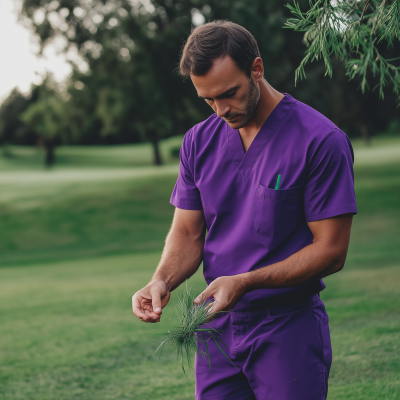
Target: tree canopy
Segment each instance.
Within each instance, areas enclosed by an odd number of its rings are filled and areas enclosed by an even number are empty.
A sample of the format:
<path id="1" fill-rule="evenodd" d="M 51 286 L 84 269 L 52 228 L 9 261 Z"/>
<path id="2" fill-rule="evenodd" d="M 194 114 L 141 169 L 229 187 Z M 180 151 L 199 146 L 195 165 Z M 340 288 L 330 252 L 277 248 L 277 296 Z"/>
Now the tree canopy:
<path id="1" fill-rule="evenodd" d="M 183 80 L 177 72 L 181 49 L 193 25 L 216 19 L 227 19 L 244 26 L 256 37 L 264 63 L 266 79 L 279 91 L 287 93 L 319 110 L 350 135 L 362 135 L 368 139 L 372 132 L 384 130 L 396 115 L 396 92 L 382 84 L 381 93 L 385 95 L 385 102 L 379 100 L 377 95 L 368 91 L 362 94 L 356 90 L 359 85 L 379 85 L 380 77 L 374 76 L 371 67 L 364 69 L 361 61 L 350 61 L 361 57 L 362 43 L 357 53 L 342 45 L 341 50 L 335 50 L 344 33 L 340 29 L 333 38 L 331 24 L 323 13 L 329 2 L 324 0 L 301 0 L 288 8 L 279 0 L 264 1 L 254 0 L 48 0 L 23 0 L 20 18 L 35 33 L 42 49 L 51 41 L 65 54 L 73 67 L 73 72 L 62 95 L 57 97 L 63 104 L 62 113 L 66 116 L 67 126 L 63 140 L 72 143 L 120 143 L 149 141 L 154 145 L 154 163 L 161 163 L 158 145 L 159 138 L 184 133 L 195 124 L 208 117 L 212 111 L 206 103 L 198 98 L 190 80 Z M 399 54 L 398 40 L 392 42 L 392 46 L 381 48 L 384 38 L 380 44 L 374 43 L 387 62 Z M 366 30 L 371 17 L 365 12 L 360 30 Z M 306 68 L 308 79 L 295 83 L 295 70 L 300 65 L 296 75 L 301 78 Z M 322 32 L 329 33 L 327 49 Z M 360 18 L 361 1 L 354 13 Z M 16 104 L 19 100 L 15 96 L 7 104 Z M 303 30 L 308 51 L 303 42 L 303 36 L 297 30 Z M 324 61 L 304 66 L 317 58 Z M 46 101 L 40 95 L 35 101 Z M 332 79 L 325 77 L 327 70 Z M 0 106 L 0 119 L 4 106 Z M 365 77 L 357 71 L 365 71 Z M 37 132 L 37 138 L 44 136 Z"/>
<path id="2" fill-rule="evenodd" d="M 22 122 L 34 129 L 38 136 L 39 140 L 46 150 L 45 164 L 50 167 L 54 162 L 54 150 L 57 144 L 68 138 L 70 125 L 68 118 L 68 111 L 65 102 L 56 91 L 51 89 L 48 84 L 49 78 L 38 89 L 38 97 L 36 101 L 31 103 L 20 116 Z"/>

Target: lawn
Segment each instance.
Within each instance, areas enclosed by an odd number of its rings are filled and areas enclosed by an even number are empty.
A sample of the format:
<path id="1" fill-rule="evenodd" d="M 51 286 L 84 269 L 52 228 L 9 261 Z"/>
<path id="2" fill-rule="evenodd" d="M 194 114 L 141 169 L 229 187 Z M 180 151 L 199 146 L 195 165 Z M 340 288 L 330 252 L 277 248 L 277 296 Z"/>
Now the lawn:
<path id="1" fill-rule="evenodd" d="M 177 175 L 177 164 L 171 158 L 165 167 L 157 168 L 147 165 L 151 152 L 148 147 L 118 146 L 109 149 L 60 148 L 60 165 L 49 171 L 42 170 L 39 156 L 29 149 L 12 148 L 14 155 L 0 158 L 0 207 L 0 322 L 0 399 L 174 399 L 194 399 L 194 376 L 185 377 L 177 363 L 165 355 L 158 364 L 150 359 L 158 343 L 148 335 L 167 331 L 175 322 L 175 311 L 172 304 L 165 309 L 160 325 L 144 324 L 131 315 L 130 301 L 132 294 L 148 282 L 157 264 L 174 209 L 167 203 Z M 356 188 L 359 213 L 354 219 L 352 238 L 347 262 L 343 271 L 324 280 L 328 288 L 321 295 L 329 313 L 334 354 L 328 400 L 400 399 L 400 175 L 400 140 L 388 138 L 374 141 L 368 148 L 356 141 Z M 190 280 L 199 292 L 205 286 L 200 270 Z M 167 158 L 169 142 L 162 145 Z"/>
<path id="2" fill-rule="evenodd" d="M 56 161 L 54 169 L 58 171 L 67 169 L 78 170 L 98 168 L 105 167 L 114 169 L 126 167 L 151 165 L 153 153 L 152 146 L 148 143 L 105 146 L 66 146 L 57 147 L 55 153 Z M 44 151 L 40 148 L 28 146 L 10 146 L 0 148 L 0 171 L 43 171 L 44 167 Z M 183 136 L 176 136 L 160 141 L 160 151 L 163 161 L 167 164 L 176 163 L 176 159 L 172 157 L 171 150 L 181 145 Z"/>

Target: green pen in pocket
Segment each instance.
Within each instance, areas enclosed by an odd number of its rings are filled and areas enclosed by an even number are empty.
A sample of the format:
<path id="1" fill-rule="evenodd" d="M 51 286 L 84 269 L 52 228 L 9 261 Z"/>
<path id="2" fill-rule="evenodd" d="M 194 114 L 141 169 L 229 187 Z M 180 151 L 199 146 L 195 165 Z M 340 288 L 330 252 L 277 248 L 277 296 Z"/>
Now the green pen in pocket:
<path id="1" fill-rule="evenodd" d="M 277 180 L 276 187 L 275 185 L 275 190 L 278 190 L 280 185 L 281 180 L 281 176 L 279 173 Z"/>

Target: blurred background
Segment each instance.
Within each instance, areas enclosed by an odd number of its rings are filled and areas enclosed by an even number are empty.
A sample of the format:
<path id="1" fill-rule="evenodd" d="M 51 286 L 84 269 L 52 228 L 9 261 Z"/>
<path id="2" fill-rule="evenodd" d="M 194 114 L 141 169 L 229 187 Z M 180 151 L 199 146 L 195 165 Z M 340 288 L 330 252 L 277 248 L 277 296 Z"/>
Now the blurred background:
<path id="1" fill-rule="evenodd" d="M 342 64 L 333 59 L 333 79 L 324 76 L 324 64 L 314 63 L 306 68 L 307 78 L 294 86 L 294 73 L 306 50 L 300 33 L 282 27 L 290 15 L 282 1 L 134 0 L 0 0 L 0 399 L 192 399 L 194 395 L 194 376 L 185 377 L 179 365 L 166 354 L 159 361 L 149 361 L 158 344 L 150 335 L 166 331 L 177 322 L 172 302 L 164 311 L 161 324 L 143 324 L 131 314 L 131 296 L 148 282 L 157 264 L 175 210 L 168 202 L 178 173 L 179 151 L 183 136 L 190 127 L 209 116 L 211 109 L 199 99 L 189 79 L 185 81 L 176 73 L 181 48 L 192 27 L 214 19 L 229 19 L 244 26 L 256 37 L 264 61 L 266 78 L 279 92 L 288 93 L 326 115 L 350 137 L 355 150 L 355 179 L 359 214 L 355 216 L 348 259 L 343 271 L 324 280 L 328 288 L 321 294 L 329 314 L 334 355 L 328 399 L 400 399 L 400 114 L 396 97 L 388 86 L 382 101 L 375 91 L 359 92 L 357 79 L 349 82 Z M 201 268 L 189 281 L 198 292 L 205 287 Z M 387 56 L 400 54 L 398 44 L 387 50 Z M 306 9 L 308 0 L 299 2 Z"/>

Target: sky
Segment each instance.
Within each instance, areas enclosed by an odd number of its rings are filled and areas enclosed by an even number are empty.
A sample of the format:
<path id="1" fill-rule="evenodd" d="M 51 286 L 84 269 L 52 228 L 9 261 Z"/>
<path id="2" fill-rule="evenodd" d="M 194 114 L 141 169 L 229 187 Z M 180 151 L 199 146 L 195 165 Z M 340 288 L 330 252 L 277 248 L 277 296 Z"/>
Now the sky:
<path id="1" fill-rule="evenodd" d="M 66 62 L 66 57 L 73 61 L 78 65 L 82 72 L 86 70 L 87 66 L 76 52 L 78 51 L 68 51 L 66 55 L 57 53 L 57 49 L 63 47 L 64 41 L 60 38 L 56 39 L 51 43 L 47 45 L 41 57 L 37 56 L 38 45 L 34 35 L 28 29 L 18 22 L 18 11 L 21 4 L 21 0 L 0 0 L 0 104 L 5 100 L 12 89 L 16 87 L 24 94 L 29 94 L 32 83 L 40 84 L 47 70 L 52 72 L 55 80 L 61 83 L 71 72 L 71 66 Z M 196 9 L 192 9 L 192 21 L 197 27 L 205 22 L 204 16 Z"/>
<path id="2" fill-rule="evenodd" d="M 71 71 L 69 64 L 65 61 L 65 57 L 61 55 L 57 55 L 56 46 L 50 44 L 46 48 L 44 57 L 38 58 L 35 54 L 36 45 L 32 33 L 27 29 L 17 22 L 17 8 L 20 3 L 18 0 L 0 0 L 0 104 L 5 99 L 14 87 L 18 87 L 23 94 L 28 94 L 32 83 L 40 83 L 46 71 L 52 71 L 57 82 L 65 79 Z"/>

